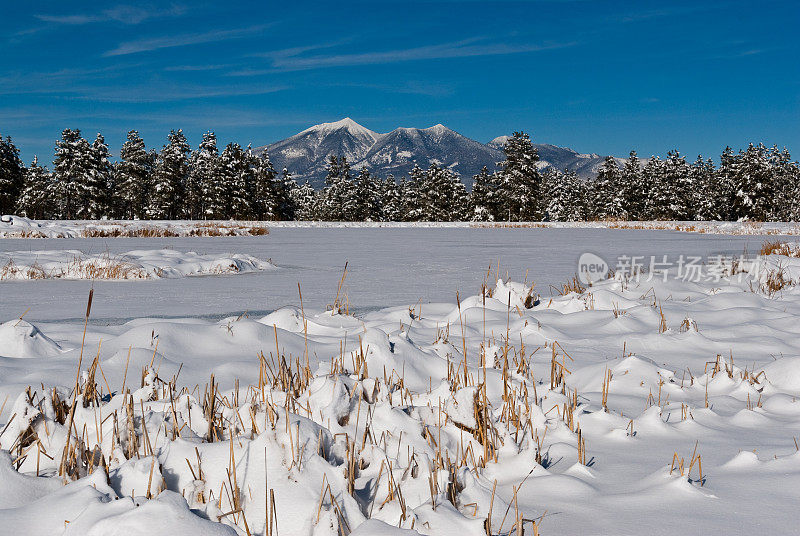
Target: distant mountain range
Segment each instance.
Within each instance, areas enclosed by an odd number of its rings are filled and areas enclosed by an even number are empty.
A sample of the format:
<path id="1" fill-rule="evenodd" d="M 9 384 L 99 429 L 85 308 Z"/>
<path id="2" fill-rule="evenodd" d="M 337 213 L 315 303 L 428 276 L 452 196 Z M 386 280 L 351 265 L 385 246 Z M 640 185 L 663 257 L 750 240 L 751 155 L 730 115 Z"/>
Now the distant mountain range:
<path id="1" fill-rule="evenodd" d="M 346 157 L 354 172 L 365 166 L 373 174 L 382 177 L 392 174 L 397 178 L 408 174 L 415 164 L 425 169 L 434 163 L 448 167 L 457 172 L 469 187 L 473 176 L 485 166 L 494 171 L 496 163 L 505 160 L 502 148 L 509 136 L 502 136 L 484 144 L 466 137 L 440 124 L 427 128 L 398 128 L 386 134 L 373 132 L 347 117 L 339 121 L 316 125 L 286 139 L 254 149 L 258 153 L 267 152 L 276 170 L 287 168 L 300 183 L 306 180 L 319 189 L 324 183 L 327 161 L 330 155 Z M 533 144 L 539 151 L 541 169 L 551 168 L 573 171 L 586 180 L 594 176 L 605 157 L 595 154 L 582 154 L 570 149 L 547 144 Z M 618 162 L 623 163 L 624 159 L 618 158 Z"/>

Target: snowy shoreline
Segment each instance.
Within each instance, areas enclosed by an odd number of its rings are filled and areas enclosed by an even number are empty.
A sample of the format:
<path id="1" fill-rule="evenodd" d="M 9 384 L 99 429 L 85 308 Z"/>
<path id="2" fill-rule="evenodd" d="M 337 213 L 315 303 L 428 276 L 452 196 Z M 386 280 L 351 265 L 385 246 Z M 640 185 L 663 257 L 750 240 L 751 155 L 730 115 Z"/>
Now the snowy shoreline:
<path id="1" fill-rule="evenodd" d="M 599 221 L 577 222 L 349 222 L 293 221 L 181 220 L 47 220 L 37 221 L 17 216 L 3 216 L 0 220 L 0 238 L 136 238 L 246 236 L 268 235 L 270 228 L 454 228 L 575 229 L 663 230 L 707 234 L 734 235 L 800 235 L 800 224 L 793 222 L 732 222 L 710 221 Z"/>

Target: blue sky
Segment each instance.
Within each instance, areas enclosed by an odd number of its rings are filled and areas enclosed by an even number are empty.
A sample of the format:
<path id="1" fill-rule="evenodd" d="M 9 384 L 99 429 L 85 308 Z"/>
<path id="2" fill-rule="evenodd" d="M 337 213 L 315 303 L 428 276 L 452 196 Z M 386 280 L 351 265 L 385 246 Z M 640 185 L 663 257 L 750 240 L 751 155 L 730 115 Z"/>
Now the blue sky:
<path id="1" fill-rule="evenodd" d="M 800 42 L 797 37 L 800 6 L 797 2 L 649 2 L 541 1 L 481 2 L 477 1 L 267 2 L 176 2 L 172 3 L 18 2 L 4 6 L 0 27 L 0 134 L 12 136 L 27 163 L 35 154 L 50 163 L 54 143 L 63 128 L 80 128 L 88 138 L 102 131 L 116 156 L 128 129 L 138 129 L 149 146 L 161 147 L 170 128 L 183 128 L 194 146 L 205 130 L 214 130 L 222 142 L 260 145 L 281 139 L 313 124 L 348 116 L 379 133 L 401 126 L 426 127 L 440 122 L 481 142 L 519 129 L 530 133 L 534 141 L 567 146 L 583 152 L 624 155 L 633 148 L 646 157 L 676 148 L 692 158 L 699 153 L 716 157 L 727 143 L 738 148 L 753 140 L 787 147 L 800 157 Z"/>

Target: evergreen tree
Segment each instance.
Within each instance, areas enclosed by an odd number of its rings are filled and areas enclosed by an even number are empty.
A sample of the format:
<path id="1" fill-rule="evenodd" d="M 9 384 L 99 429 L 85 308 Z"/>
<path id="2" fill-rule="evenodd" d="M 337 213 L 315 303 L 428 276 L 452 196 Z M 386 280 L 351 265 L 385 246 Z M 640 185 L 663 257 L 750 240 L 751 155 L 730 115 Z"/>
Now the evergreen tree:
<path id="1" fill-rule="evenodd" d="M 318 195 L 308 181 L 305 181 L 304 184 L 292 192 L 292 200 L 295 207 L 295 219 L 301 221 L 310 221 L 318 219 L 319 210 L 318 207 Z M 285 168 L 283 174 L 288 174 Z"/>
<path id="2" fill-rule="evenodd" d="M 420 221 L 424 219 L 422 208 L 422 193 L 425 182 L 427 178 L 427 173 L 415 164 L 409 175 L 409 179 L 401 182 L 400 187 L 402 210 L 404 214 L 404 221 Z"/>
<path id="3" fill-rule="evenodd" d="M 56 216 L 60 218 L 69 219 L 87 217 L 85 202 L 89 196 L 87 190 L 92 159 L 92 147 L 80 134 L 80 130 L 65 129 L 62 133 L 62 138 L 56 142 L 56 148 L 54 160 L 55 198 L 58 208 Z"/>
<path id="4" fill-rule="evenodd" d="M 392 222 L 403 221 L 403 215 L 401 193 L 400 187 L 391 173 L 386 179 L 380 182 L 380 217 L 381 221 L 387 221 Z"/>
<path id="5" fill-rule="evenodd" d="M 623 208 L 627 215 L 628 219 L 633 220 L 642 219 L 646 209 L 647 200 L 651 193 L 650 184 L 647 183 L 640 161 L 636 152 L 631 150 L 629 157 L 622 170 L 621 183 L 621 193 L 623 201 Z"/>
<path id="6" fill-rule="evenodd" d="M 209 218 L 224 218 L 224 204 L 225 188 L 222 170 L 220 164 L 216 135 L 212 132 L 206 132 L 197 150 L 192 153 L 186 187 L 186 214 L 190 219 Z"/>
<path id="7" fill-rule="evenodd" d="M 239 144 L 231 142 L 225 148 L 219 158 L 219 168 L 216 172 L 218 178 L 215 183 L 215 187 L 208 202 L 208 211 L 216 218 L 250 219 L 252 215 L 250 202 L 252 198 L 251 194 L 254 181 L 254 171 L 251 165 L 251 160 Z"/>
<path id="8" fill-rule="evenodd" d="M 736 218 L 734 207 L 734 199 L 736 192 L 736 187 L 739 163 L 737 158 L 731 147 L 726 147 L 720 158 L 720 164 L 715 179 L 715 187 L 713 201 L 713 211 L 717 216 L 713 219 L 724 220 L 731 220 Z"/>
<path id="9" fill-rule="evenodd" d="M 686 215 L 686 219 L 701 220 L 715 218 L 711 213 L 707 218 L 706 213 L 710 207 L 704 200 L 713 197 L 710 193 L 714 191 L 713 180 L 715 173 L 715 168 L 712 160 L 708 159 L 704 160 L 702 155 L 698 155 L 696 161 L 691 165 L 689 182 L 692 186 L 693 190 L 691 198 L 691 208 Z"/>
<path id="10" fill-rule="evenodd" d="M 352 219 L 356 221 L 374 221 L 380 219 L 380 214 L 379 205 L 380 201 L 378 184 L 373 178 L 366 167 L 362 167 L 353 185 L 353 208 Z"/>
<path id="11" fill-rule="evenodd" d="M 598 220 L 609 220 L 626 219 L 627 215 L 624 205 L 622 182 L 622 172 L 613 157 L 609 156 L 604 160 L 592 185 L 591 195 L 592 217 Z"/>
<path id="12" fill-rule="evenodd" d="M 188 177 L 190 148 L 182 130 L 172 130 L 168 137 L 168 142 L 159 153 L 154 172 L 154 180 L 147 212 L 148 217 L 156 219 L 176 219 L 183 216 L 188 212 L 185 206 L 185 184 Z"/>
<path id="13" fill-rule="evenodd" d="M 504 147 L 506 160 L 500 164 L 499 181 L 497 192 L 497 201 L 498 219 L 507 219 L 511 221 L 529 221 L 541 219 L 541 208 L 539 204 L 541 177 L 537 164 L 539 158 L 537 150 L 533 147 L 528 135 L 522 132 L 515 132 L 512 137 L 508 139 Z"/>
<path id="14" fill-rule="evenodd" d="M 52 194 L 52 178 L 48 170 L 38 164 L 38 159 L 36 156 L 32 163 L 25 173 L 24 186 L 17 202 L 17 211 L 23 216 L 34 219 L 44 219 L 52 217 L 53 213 Z"/>
<path id="15" fill-rule="evenodd" d="M 647 220 L 664 219 L 670 204 L 669 191 L 664 188 L 665 183 L 664 178 L 664 163 L 659 157 L 652 156 L 642 170 L 643 181 L 647 186 L 648 195 L 645 199 L 642 209 L 641 219 Z"/>
<path id="16" fill-rule="evenodd" d="M 554 170 L 550 170 L 543 176 L 543 184 L 546 189 L 544 218 L 548 221 L 579 221 L 584 218 L 583 207 L 582 182 L 574 172 L 560 173 Z"/>
<path id="17" fill-rule="evenodd" d="M 279 177 L 272 170 L 273 180 L 272 182 L 275 199 L 276 213 L 276 218 L 283 221 L 290 221 L 296 219 L 296 212 L 298 208 L 296 201 L 299 186 L 290 173 L 285 168 Z M 269 162 L 269 169 L 272 169 L 272 164 Z"/>
<path id="18" fill-rule="evenodd" d="M 112 167 L 109 161 L 110 153 L 103 136 L 98 132 L 95 140 L 92 144 L 89 153 L 89 167 L 83 192 L 84 196 L 83 202 L 84 212 L 83 217 L 90 219 L 99 219 L 105 216 L 114 216 L 110 212 L 111 207 Z"/>
<path id="19" fill-rule="evenodd" d="M 116 165 L 114 169 L 116 188 L 113 193 L 116 200 L 115 204 L 119 209 L 120 217 L 128 219 L 140 219 L 146 217 L 146 207 L 150 191 L 150 182 L 154 171 L 152 154 L 147 152 L 144 142 L 136 130 L 130 130 L 127 135 L 127 140 L 123 143 L 120 153 L 120 160 Z"/>
<path id="20" fill-rule="evenodd" d="M 19 151 L 9 136 L 4 139 L 0 135 L 0 214 L 11 214 L 16 206 L 17 200 L 23 188 L 25 180 L 25 169 L 23 164 L 19 157 Z"/>
<path id="21" fill-rule="evenodd" d="M 432 221 L 436 222 L 449 221 L 458 221 L 463 219 L 468 199 L 465 187 L 456 174 L 449 169 L 441 167 L 434 163 L 429 168 L 426 173 L 419 175 L 415 181 L 418 195 L 419 209 L 419 219 L 423 221 Z"/>
<path id="22" fill-rule="evenodd" d="M 692 181 L 693 177 L 690 172 L 690 166 L 677 150 L 668 152 L 668 156 L 664 164 L 663 173 L 658 187 L 663 191 L 663 198 L 668 200 L 667 207 L 662 217 L 672 220 L 686 220 L 693 219 L 693 214 L 696 210 L 694 206 L 694 200 L 695 186 Z"/>
<path id="23" fill-rule="evenodd" d="M 322 192 L 318 208 L 319 212 L 318 216 L 323 220 L 336 221 L 351 219 L 355 206 L 355 197 L 353 191 L 353 183 L 350 173 L 350 167 L 346 157 L 338 158 L 332 155 L 329 159 L 325 181 L 325 186 Z"/>
<path id="24" fill-rule="evenodd" d="M 774 146 L 771 151 L 771 157 L 775 186 L 775 194 L 773 207 L 770 216 L 771 221 L 797 221 L 800 217 L 800 168 L 797 163 L 791 161 L 791 157 L 787 149 L 779 150 Z"/>
<path id="25" fill-rule="evenodd" d="M 485 165 L 480 172 L 473 177 L 473 185 L 470 197 L 470 217 L 471 221 L 494 221 L 497 214 L 496 205 L 497 177 L 489 173 L 488 169 Z"/>
<path id="26" fill-rule="evenodd" d="M 760 221 L 765 221 L 770 214 L 775 192 L 772 171 L 766 149 L 762 144 L 755 146 L 751 143 L 746 151 L 740 152 L 737 158 L 739 162 L 735 176 L 735 193 L 733 197 L 733 212 L 736 219 Z"/>
<path id="27" fill-rule="evenodd" d="M 255 165 L 252 202 L 251 204 L 254 216 L 257 220 L 275 220 L 280 219 L 279 214 L 278 202 L 275 189 L 276 182 L 276 176 L 275 171 L 266 153 L 259 157 L 255 156 L 254 167 Z"/>

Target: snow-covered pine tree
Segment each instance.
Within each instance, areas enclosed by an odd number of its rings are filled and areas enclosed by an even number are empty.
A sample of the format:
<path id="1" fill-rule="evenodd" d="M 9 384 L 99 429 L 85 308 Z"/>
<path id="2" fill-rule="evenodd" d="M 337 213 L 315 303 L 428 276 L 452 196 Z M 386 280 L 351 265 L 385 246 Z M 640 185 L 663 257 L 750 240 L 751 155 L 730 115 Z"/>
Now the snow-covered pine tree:
<path id="1" fill-rule="evenodd" d="M 442 215 L 442 221 L 464 221 L 469 219 L 469 195 L 464 184 L 461 180 L 459 175 L 449 168 L 443 168 L 440 176 L 440 180 L 447 197 L 444 199 L 442 204 L 447 212 Z"/>
<path id="2" fill-rule="evenodd" d="M 146 212 L 148 217 L 154 219 L 176 219 L 185 215 L 187 211 L 185 204 L 185 186 L 189 170 L 189 155 L 191 150 L 182 130 L 172 130 L 168 137 L 168 142 L 162 149 L 157 158 L 153 176 L 153 184 Z"/>
<path id="3" fill-rule="evenodd" d="M 607 156 L 602 164 L 592 185 L 592 217 L 597 220 L 612 220 L 627 219 L 627 214 L 624 207 L 622 181 L 622 171 L 613 157 Z"/>
<path id="4" fill-rule="evenodd" d="M 676 150 L 671 150 L 664 164 L 664 172 L 657 186 L 661 189 L 660 195 L 668 202 L 666 210 L 662 217 L 672 220 L 683 220 L 693 219 L 693 214 L 696 210 L 693 205 L 696 185 L 692 181 L 693 177 L 690 172 L 690 167 L 683 156 Z"/>
<path id="5" fill-rule="evenodd" d="M 85 183 L 83 203 L 84 211 L 82 217 L 89 219 L 99 219 L 105 216 L 112 216 L 111 196 L 112 167 L 109 160 L 110 156 L 109 149 L 102 134 L 98 133 L 89 152 L 89 167 Z"/>
<path id="6" fill-rule="evenodd" d="M 409 179 L 401 181 L 399 185 L 401 196 L 402 211 L 404 215 L 404 221 L 420 221 L 424 219 L 422 212 L 422 201 L 421 196 L 422 192 L 422 188 L 427 177 L 427 172 L 415 164 L 409 174 Z"/>
<path id="7" fill-rule="evenodd" d="M 146 206 L 151 187 L 152 175 L 154 171 L 152 155 L 147 152 L 144 141 L 136 130 L 129 131 L 120 151 L 120 159 L 114 167 L 114 171 L 116 187 L 113 193 L 120 216 L 127 219 L 141 219 L 146 217 Z"/>
<path id="8" fill-rule="evenodd" d="M 310 221 L 319 219 L 318 215 L 320 212 L 318 208 L 319 196 L 307 180 L 305 183 L 292 192 L 292 199 L 295 209 L 295 219 L 299 221 Z M 284 169 L 283 175 L 289 175 L 288 171 Z"/>
<path id="9" fill-rule="evenodd" d="M 252 155 L 254 171 L 251 206 L 254 218 L 261 220 L 275 220 L 279 219 L 278 201 L 276 197 L 275 187 L 278 182 L 275 171 L 266 153 L 260 156 Z"/>
<path id="10" fill-rule="evenodd" d="M 537 166 L 539 158 L 537 150 L 533 147 L 528 135 L 523 132 L 515 132 L 512 137 L 508 139 L 503 149 L 506 156 L 506 161 L 499 163 L 500 169 L 498 173 L 499 181 L 497 192 L 497 216 L 498 220 L 523 221 L 540 220 L 542 208 L 539 204 L 539 200 L 541 181 L 541 175 Z"/>
<path id="11" fill-rule="evenodd" d="M 485 165 L 479 173 L 473 177 L 473 186 L 470 195 L 470 220 L 478 222 L 494 221 L 496 216 L 495 202 L 497 186 L 497 179 L 495 175 L 489 173 L 488 169 Z"/>
<path id="12" fill-rule="evenodd" d="M 252 198 L 251 192 L 254 181 L 254 175 L 250 160 L 245 152 L 239 144 L 232 142 L 225 147 L 219 159 L 219 179 L 215 184 L 216 190 L 209 202 L 209 208 L 216 218 L 250 219 L 252 215 L 250 202 Z"/>
<path id="13" fill-rule="evenodd" d="M 352 219 L 352 213 L 355 206 L 355 198 L 352 179 L 350 173 L 350 166 L 345 156 L 338 158 L 332 154 L 328 162 L 324 188 L 321 194 L 318 206 L 320 220 L 339 221 Z"/>
<path id="14" fill-rule="evenodd" d="M 549 170 L 543 176 L 543 188 L 547 193 L 542 199 L 547 203 L 544 214 L 544 219 L 548 221 L 579 221 L 583 219 L 582 187 L 583 183 L 574 172 L 561 173 L 554 170 Z"/>
<path id="15" fill-rule="evenodd" d="M 785 148 L 781 151 L 775 145 L 770 151 L 770 160 L 772 164 L 775 187 L 774 201 L 770 217 L 770 221 L 797 221 L 800 217 L 800 168 L 796 162 L 792 162 L 790 152 Z"/>
<path id="16" fill-rule="evenodd" d="M 769 160 L 766 147 L 762 144 L 756 146 L 751 143 L 745 151 L 740 151 L 736 158 L 739 162 L 735 176 L 735 192 L 733 198 L 733 209 L 734 217 L 738 220 L 765 221 L 770 213 L 775 191 L 773 181 L 772 171 Z"/>
<path id="17" fill-rule="evenodd" d="M 387 178 L 380 182 L 380 220 L 394 222 L 399 221 L 403 221 L 401 193 L 400 188 L 393 175 L 390 174 Z"/>
<path id="18" fill-rule="evenodd" d="M 3 138 L 0 135 L 0 214 L 10 214 L 14 211 L 17 201 L 25 182 L 25 170 L 24 165 L 19 157 L 19 151 L 12 141 L 10 137 Z"/>
<path id="19" fill-rule="evenodd" d="M 690 182 L 694 191 L 691 200 L 691 209 L 687 214 L 687 219 L 699 220 L 716 219 L 716 217 L 709 209 L 711 208 L 710 204 L 706 203 L 706 199 L 713 198 L 714 187 L 713 180 L 716 171 L 712 159 L 703 159 L 702 155 L 698 155 L 697 159 L 690 167 Z"/>
<path id="20" fill-rule="evenodd" d="M 740 160 L 731 147 L 727 146 L 721 155 L 720 160 L 720 165 L 715 176 L 715 188 L 713 197 L 714 205 L 714 212 L 718 215 L 717 219 L 726 221 L 730 220 L 734 220 L 738 218 L 734 210 L 734 198 L 736 194 Z"/>
<path id="21" fill-rule="evenodd" d="M 92 149 L 90 144 L 82 137 L 79 130 L 65 129 L 62 133 L 61 139 L 56 142 L 54 162 L 54 200 L 58 207 L 56 218 L 71 219 L 86 217 L 86 212 L 84 203 L 87 197 L 87 187 L 92 159 L 91 155 Z"/>
<path id="22" fill-rule="evenodd" d="M 192 219 L 224 218 L 224 180 L 219 158 L 216 135 L 212 132 L 206 132 L 197 150 L 192 152 L 190 159 L 190 166 L 186 189 L 186 216 Z"/>
<path id="23" fill-rule="evenodd" d="M 34 159 L 30 166 L 25 170 L 24 186 L 20 195 L 17 201 L 17 212 L 23 216 L 34 219 L 47 219 L 53 217 L 52 192 L 52 176 L 46 168 L 39 165 L 37 156 Z"/>
<path id="24" fill-rule="evenodd" d="M 277 211 L 276 214 L 278 219 L 282 221 L 290 221 L 296 219 L 297 204 L 296 200 L 299 187 L 292 175 L 284 168 L 280 176 L 274 175 L 273 183 L 274 187 Z M 271 162 L 268 167 L 272 168 Z"/>
<path id="25" fill-rule="evenodd" d="M 665 187 L 664 176 L 664 163 L 658 156 L 652 156 L 647 162 L 643 168 L 642 172 L 643 180 L 647 186 L 649 194 L 644 203 L 640 219 L 651 220 L 660 219 L 664 219 L 671 201 L 669 190 Z"/>
<path id="26" fill-rule="evenodd" d="M 621 183 L 621 193 L 623 200 L 623 207 L 627 214 L 628 220 L 637 220 L 642 219 L 646 209 L 646 201 L 651 193 L 650 186 L 645 179 L 642 167 L 636 151 L 631 151 L 629 157 L 622 170 Z"/>
<path id="27" fill-rule="evenodd" d="M 419 204 L 419 220 L 440 222 L 447 221 L 459 221 L 463 219 L 467 204 L 467 196 L 466 189 L 456 174 L 449 169 L 433 163 L 425 173 L 416 179 Z"/>
<path id="28" fill-rule="evenodd" d="M 378 182 L 372 177 L 367 167 L 362 167 L 353 184 L 353 212 L 349 217 L 355 221 L 375 221 L 380 219 L 380 202 Z"/>

